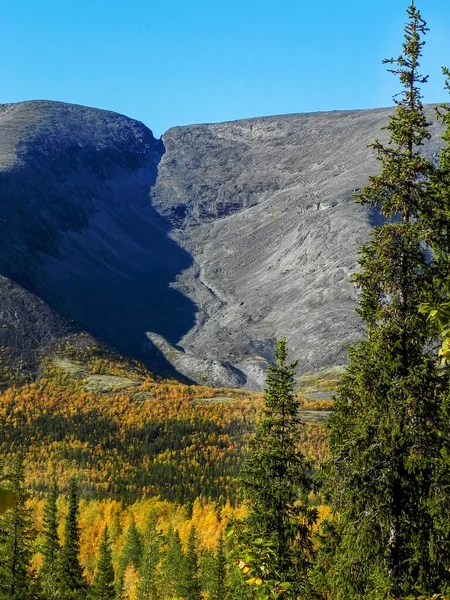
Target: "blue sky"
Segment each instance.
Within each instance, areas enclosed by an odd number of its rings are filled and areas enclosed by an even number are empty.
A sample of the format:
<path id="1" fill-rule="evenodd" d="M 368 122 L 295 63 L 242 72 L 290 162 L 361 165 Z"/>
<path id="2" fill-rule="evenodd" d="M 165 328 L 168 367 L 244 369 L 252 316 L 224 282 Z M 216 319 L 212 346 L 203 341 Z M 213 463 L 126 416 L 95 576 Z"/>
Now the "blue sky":
<path id="1" fill-rule="evenodd" d="M 143 121 L 158 136 L 171 126 L 295 112 L 378 107 L 392 104 L 391 96 L 399 90 L 398 82 L 381 65 L 382 58 L 400 54 L 408 0 L 318 0 L 314 2 L 303 0 L 63 0 L 0 0 L 0 59 L 1 103 L 33 99 L 53 99 L 114 110 Z M 425 102 L 447 101 L 440 69 L 442 64 L 450 65 L 450 0 L 417 0 L 416 4 L 430 27 L 422 63 L 424 72 L 430 74 L 430 83 L 424 87 Z"/>

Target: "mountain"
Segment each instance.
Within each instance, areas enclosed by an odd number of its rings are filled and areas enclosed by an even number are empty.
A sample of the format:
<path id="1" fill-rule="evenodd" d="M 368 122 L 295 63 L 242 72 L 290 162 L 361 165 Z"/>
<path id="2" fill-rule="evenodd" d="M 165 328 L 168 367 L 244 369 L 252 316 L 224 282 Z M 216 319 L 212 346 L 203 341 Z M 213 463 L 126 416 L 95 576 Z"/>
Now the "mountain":
<path id="1" fill-rule="evenodd" d="M 227 123 L 172 128 L 159 141 L 145 125 L 116 113 L 56 102 L 34 101 L 0 106 L 0 272 L 6 285 L 0 286 L 1 306 L 14 306 L 17 290 L 28 298 L 36 298 L 36 317 L 27 321 L 50 323 L 46 326 L 17 328 L 7 341 L 13 355 L 33 335 L 30 353 L 46 346 L 46 338 L 63 339 L 77 327 L 127 355 L 138 356 L 157 370 L 174 373 L 187 381 L 207 382 L 217 386 L 261 387 L 276 338 L 285 334 L 293 357 L 299 357 L 301 372 L 345 363 L 347 346 L 363 333 L 355 311 L 356 291 L 348 279 L 355 268 L 358 249 L 381 216 L 354 203 L 352 196 L 378 168 L 374 153 L 367 145 L 377 137 L 387 138 L 382 129 L 392 109 L 303 114 L 251 119 Z M 434 156 L 439 148 L 439 129 L 429 108 L 434 137 L 424 151 Z"/>

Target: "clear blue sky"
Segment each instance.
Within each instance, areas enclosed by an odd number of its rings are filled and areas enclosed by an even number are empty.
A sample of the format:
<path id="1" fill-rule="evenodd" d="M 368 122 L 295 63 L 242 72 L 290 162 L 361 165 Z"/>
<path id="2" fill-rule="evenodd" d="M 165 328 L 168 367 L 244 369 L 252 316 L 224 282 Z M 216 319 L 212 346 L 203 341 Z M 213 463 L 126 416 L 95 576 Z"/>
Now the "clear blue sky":
<path id="1" fill-rule="evenodd" d="M 400 87 L 381 64 L 382 58 L 400 54 L 408 0 L 145 0 L 0 0 L 0 103 L 32 99 L 53 99 L 114 110 L 143 121 L 157 136 L 171 126 L 285 113 L 386 106 L 392 104 L 391 97 Z M 430 83 L 424 88 L 425 102 L 447 101 L 440 69 L 442 64 L 450 65 L 450 0 L 417 0 L 416 4 L 430 27 L 424 52 L 423 71 L 430 74 Z"/>

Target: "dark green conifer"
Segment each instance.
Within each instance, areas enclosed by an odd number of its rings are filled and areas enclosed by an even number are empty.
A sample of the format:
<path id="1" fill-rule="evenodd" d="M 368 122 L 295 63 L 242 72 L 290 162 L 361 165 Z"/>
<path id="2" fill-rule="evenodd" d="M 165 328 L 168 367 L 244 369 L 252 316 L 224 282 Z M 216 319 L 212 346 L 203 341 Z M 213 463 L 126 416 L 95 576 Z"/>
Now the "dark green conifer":
<path id="1" fill-rule="evenodd" d="M 49 599 L 57 598 L 59 568 L 58 561 L 61 548 L 58 534 L 57 509 L 58 489 L 56 479 L 54 479 L 48 494 L 46 503 L 44 508 L 43 525 L 42 531 L 43 541 L 41 545 L 41 551 L 44 557 L 42 567 L 39 576 L 44 595 Z"/>
<path id="2" fill-rule="evenodd" d="M 54 480 L 48 494 L 47 501 L 44 508 L 43 523 L 43 534 L 44 540 L 42 544 L 41 549 L 44 559 L 42 568 L 51 572 L 54 570 L 60 549 L 60 545 L 57 528 L 58 527 L 57 516 L 57 509 L 58 489 L 56 480 Z"/>
<path id="3" fill-rule="evenodd" d="M 180 596 L 186 600 L 201 600 L 201 588 L 199 572 L 199 564 L 197 550 L 197 533 L 195 527 L 192 526 L 190 530 L 186 552 L 181 563 L 180 576 L 180 586 L 179 590 Z"/>
<path id="4" fill-rule="evenodd" d="M 35 588 L 30 568 L 30 563 L 32 555 L 32 544 L 34 537 L 34 531 L 32 525 L 30 512 L 26 507 L 27 494 L 24 485 L 24 475 L 23 458 L 21 454 L 13 463 L 11 472 L 7 476 L 8 485 L 15 497 L 15 505 L 4 513 L 0 520 L 0 600 L 33 600 Z"/>
<path id="5" fill-rule="evenodd" d="M 142 559 L 141 567 L 139 571 L 140 579 L 138 590 L 138 596 L 139 600 L 158 600 L 161 596 L 158 583 L 158 576 L 157 569 L 160 559 L 160 554 L 162 543 L 162 533 L 157 529 L 158 525 L 158 520 L 157 515 L 154 511 L 150 516 L 144 540 L 144 549 Z"/>
<path id="6" fill-rule="evenodd" d="M 109 534 L 110 540 L 113 544 L 122 533 L 122 528 L 120 522 L 119 515 L 115 512 L 112 517 L 111 522 L 109 528 Z"/>
<path id="7" fill-rule="evenodd" d="M 255 437 L 250 444 L 250 454 L 243 468 L 242 479 L 244 491 L 250 510 L 246 523 L 248 532 L 273 544 L 275 554 L 272 575 L 280 581 L 293 583 L 293 594 L 297 594 L 304 581 L 313 556 L 312 528 L 317 518 L 317 511 L 300 501 L 312 488 L 312 464 L 302 454 L 299 449 L 302 434 L 299 413 L 299 401 L 294 392 L 294 372 L 297 362 L 287 364 L 287 347 L 285 338 L 280 338 L 275 347 L 276 367 L 270 366 L 266 382 L 264 411 Z"/>
<path id="8" fill-rule="evenodd" d="M 106 525 L 101 538 L 99 549 L 99 556 L 95 573 L 89 596 L 90 600 L 115 600 L 116 596 L 115 581 L 112 559 L 112 555 L 109 538 L 108 529 Z"/>
<path id="9" fill-rule="evenodd" d="M 225 600 L 227 596 L 227 591 L 228 587 L 227 582 L 227 563 L 225 551 L 225 544 L 223 532 L 221 530 L 219 537 L 217 549 L 214 564 L 214 570 L 213 574 L 211 595 L 210 596 L 211 600 Z"/>
<path id="10" fill-rule="evenodd" d="M 78 487 L 76 479 L 72 478 L 69 483 L 68 500 L 68 512 L 65 524 L 64 535 L 64 542 L 60 554 L 59 583 L 59 593 L 61 600 L 85 600 L 87 593 L 87 585 L 79 559 L 80 545 L 80 532 L 78 524 L 79 508 Z"/>
<path id="11" fill-rule="evenodd" d="M 122 589 L 124 576 L 128 565 L 132 565 L 137 571 L 140 569 L 142 559 L 143 549 L 142 539 L 135 522 L 134 516 L 132 513 L 130 523 L 127 529 L 126 534 L 125 544 L 119 559 L 118 570 L 116 579 L 118 592 L 120 594 Z"/>
<path id="12" fill-rule="evenodd" d="M 177 530 L 170 528 L 166 537 L 166 550 L 162 559 L 161 576 L 161 597 L 168 599 L 175 598 L 180 596 L 180 580 L 179 573 L 183 558 L 182 548 L 180 538 Z"/>
<path id="13" fill-rule="evenodd" d="M 450 485 L 446 474 L 438 483 L 437 468 L 449 450 L 448 426 L 445 422 L 444 401 L 449 392 L 449 371 L 441 368 L 432 347 L 435 329 L 419 311 L 420 305 L 443 293 L 441 281 L 435 276 L 440 256 L 430 256 L 427 246 L 431 226 L 429 182 L 434 170 L 431 162 L 421 153 L 421 146 L 430 137 L 419 86 L 427 81 L 418 71 L 426 25 L 413 2 L 409 7 L 402 56 L 384 62 L 395 65 L 391 71 L 399 77 L 404 91 L 395 98 L 396 109 L 389 122 L 390 141 L 387 146 L 377 140 L 373 145 L 381 164 L 381 174 L 371 177 L 359 196 L 361 203 L 371 205 L 387 218 L 387 224 L 374 228 L 370 242 L 361 249 L 360 270 L 355 277 L 361 293 L 358 311 L 367 328 L 367 339 L 355 345 L 350 352 L 350 364 L 343 378 L 335 402 L 335 414 L 330 423 L 330 446 L 331 456 L 328 489 L 336 516 L 333 534 L 338 541 L 332 561 L 329 595 L 349 599 L 396 597 L 413 593 L 418 589 L 427 593 L 444 591 L 450 582 L 448 567 L 450 563 L 449 544 L 437 526 L 442 516 L 442 508 L 435 501 L 440 488 Z"/>

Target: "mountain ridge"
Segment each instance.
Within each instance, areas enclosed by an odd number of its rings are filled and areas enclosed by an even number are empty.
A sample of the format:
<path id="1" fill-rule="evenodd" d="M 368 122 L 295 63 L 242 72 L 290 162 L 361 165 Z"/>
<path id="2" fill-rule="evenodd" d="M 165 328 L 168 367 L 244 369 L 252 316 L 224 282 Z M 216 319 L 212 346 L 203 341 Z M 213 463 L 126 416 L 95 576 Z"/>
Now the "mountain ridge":
<path id="1" fill-rule="evenodd" d="M 300 373 L 345 362 L 347 347 L 363 333 L 355 311 L 356 292 L 349 279 L 355 268 L 358 249 L 380 217 L 375 212 L 354 204 L 352 195 L 378 167 L 369 143 L 381 135 L 392 108 L 297 114 L 170 128 L 158 141 L 145 125 L 118 113 L 48 101 L 0 105 L 0 184 L 4 190 L 0 210 L 0 273 L 44 301 L 50 309 L 73 320 L 80 328 L 127 355 L 137 356 L 157 370 L 177 375 L 187 380 L 260 389 L 276 338 L 286 334 L 292 355 L 300 358 Z M 437 154 L 439 125 L 432 123 L 433 140 L 424 150 L 430 155 Z M 176 365 L 169 364 L 176 353 Z"/>

